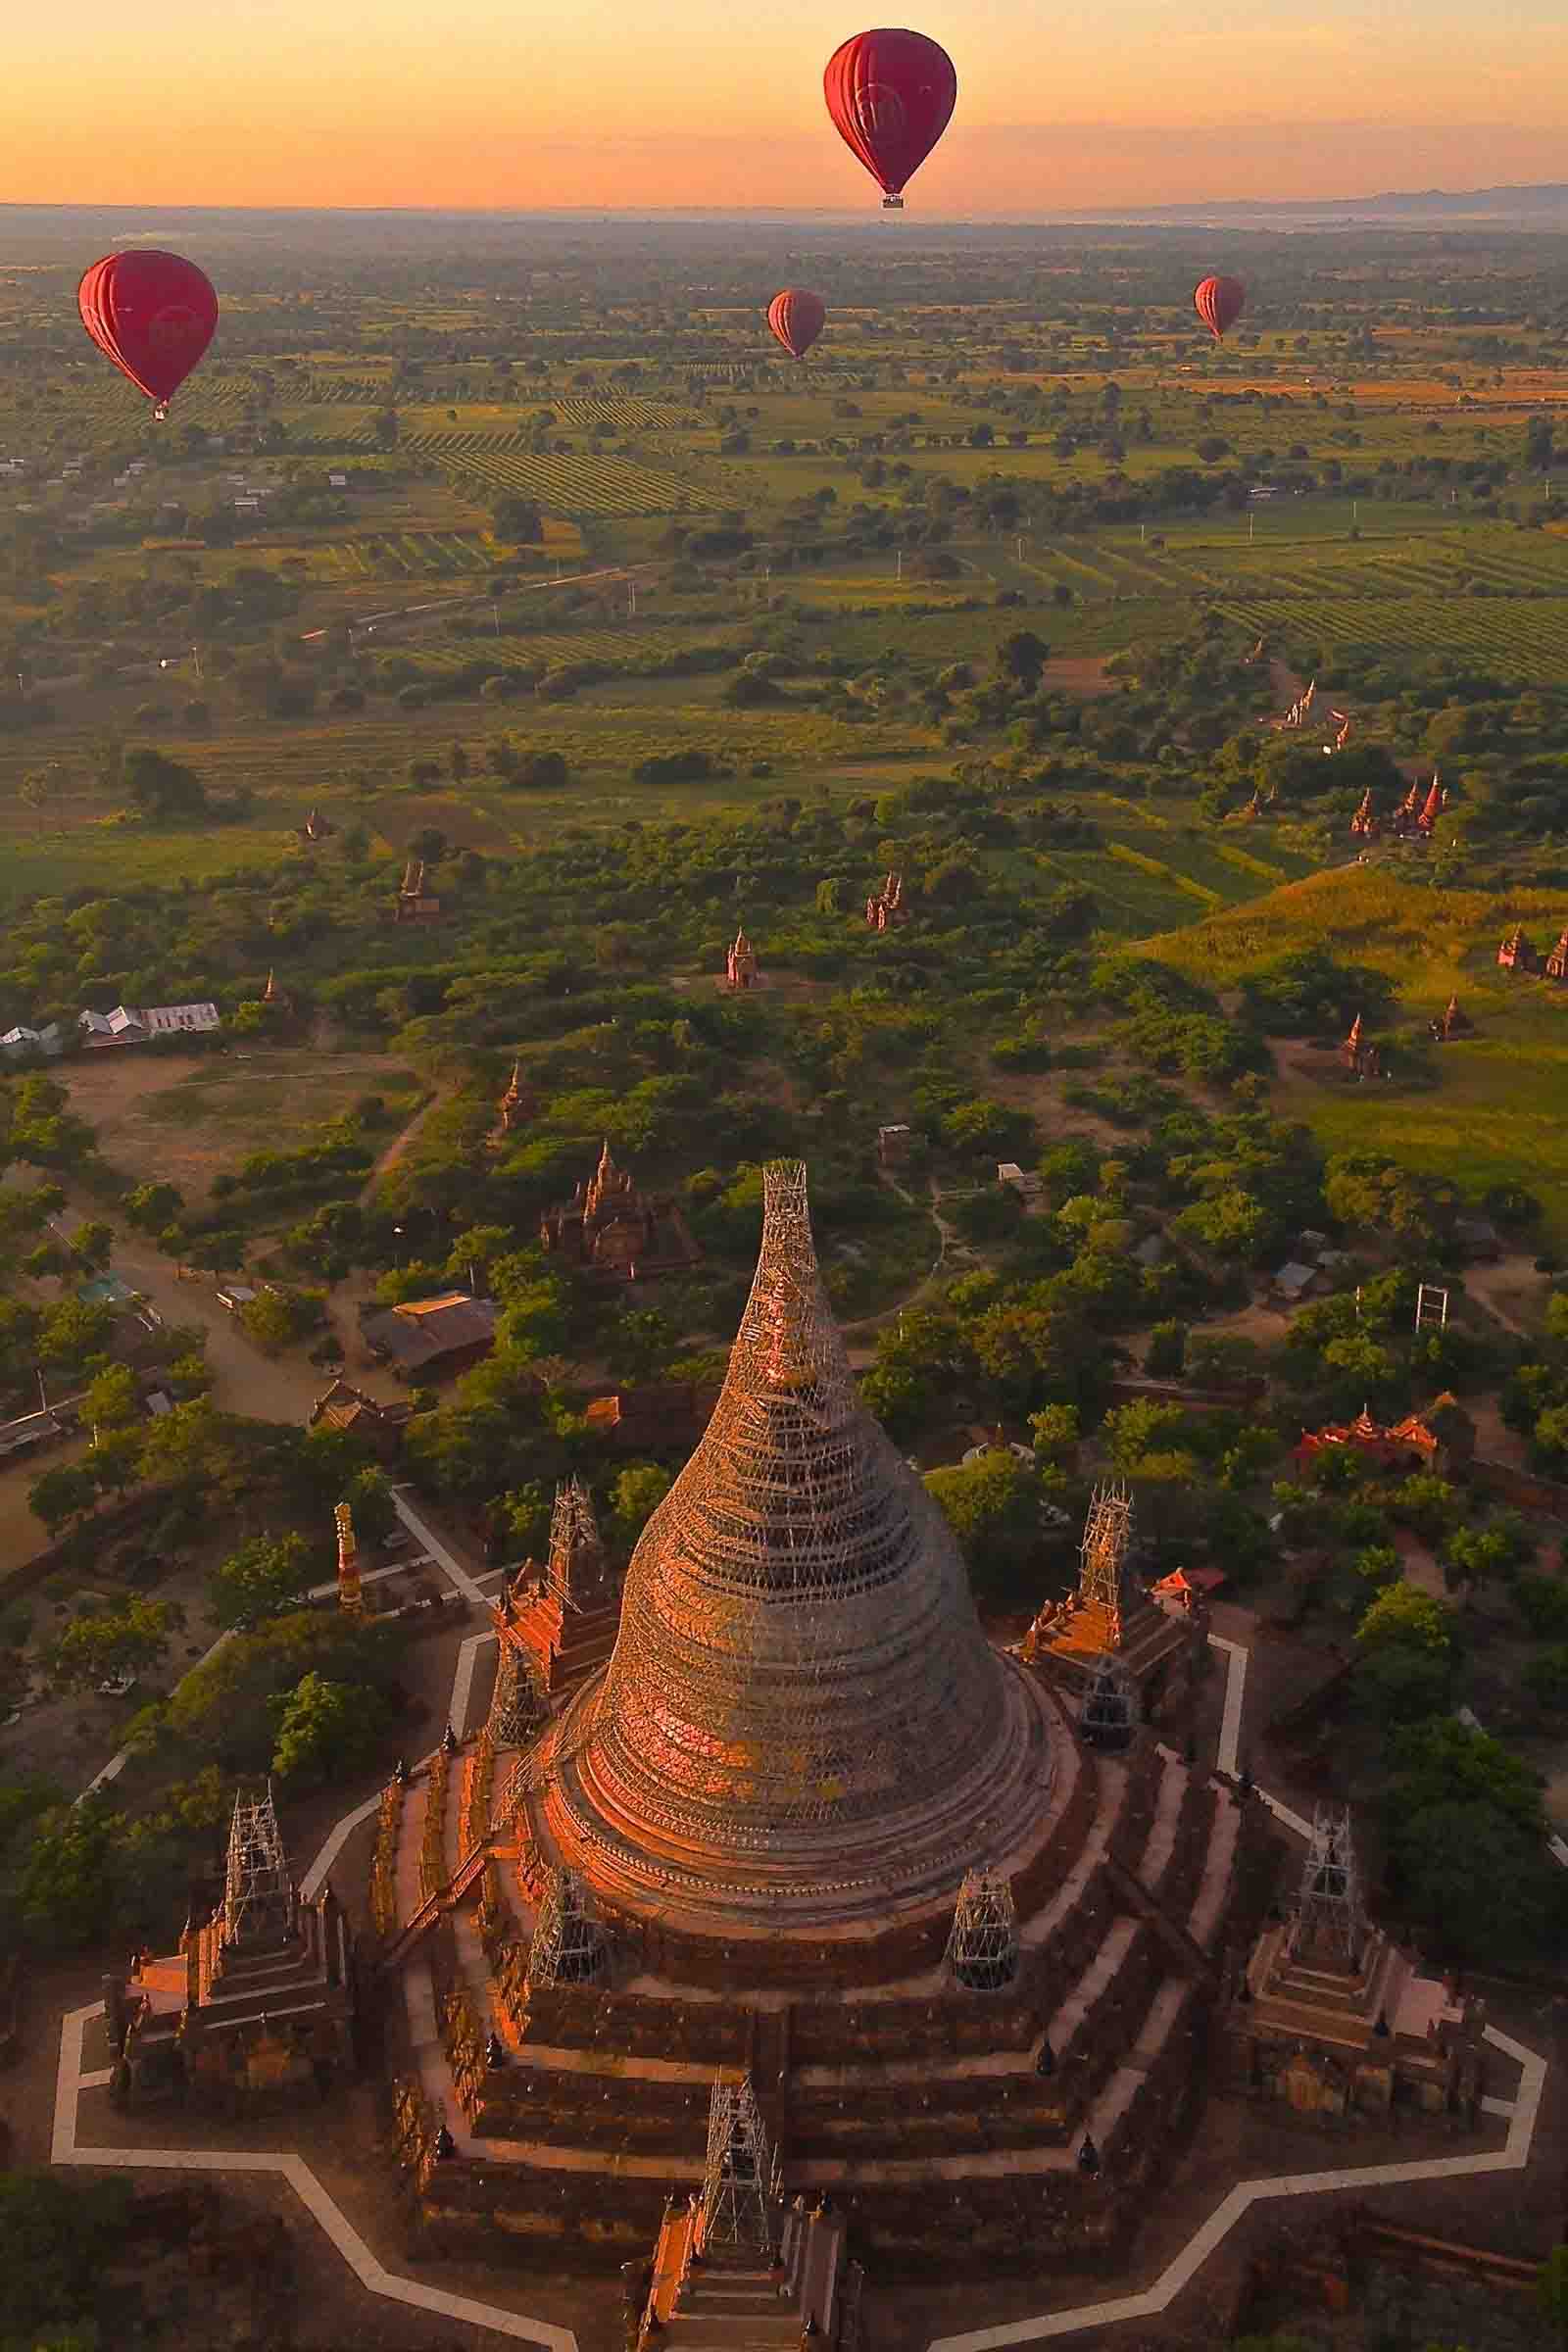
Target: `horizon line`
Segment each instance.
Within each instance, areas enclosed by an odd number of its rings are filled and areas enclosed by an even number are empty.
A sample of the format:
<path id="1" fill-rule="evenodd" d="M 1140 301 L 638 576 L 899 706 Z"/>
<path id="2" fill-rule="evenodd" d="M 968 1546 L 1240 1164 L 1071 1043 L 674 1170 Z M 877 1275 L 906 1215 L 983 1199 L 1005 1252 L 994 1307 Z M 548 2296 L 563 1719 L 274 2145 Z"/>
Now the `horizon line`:
<path id="1" fill-rule="evenodd" d="M 634 207 L 595 205 L 420 205 L 390 202 L 359 205 L 180 202 L 0 198 L 0 220 L 14 213 L 210 214 L 299 217 L 511 220 L 589 220 L 630 222 L 700 219 L 734 220 L 854 222 L 884 230 L 880 214 L 860 206 L 740 206 L 691 203 Z M 923 227 L 1048 225 L 1056 222 L 1126 221 L 1177 216 L 1196 211 L 1259 212 L 1280 215 L 1427 201 L 1458 202 L 1551 195 L 1568 198 L 1568 180 L 1494 183 L 1479 186 L 1394 188 L 1344 196 L 1198 196 L 1139 204 L 1110 202 L 1024 212 L 989 210 L 916 217 Z"/>

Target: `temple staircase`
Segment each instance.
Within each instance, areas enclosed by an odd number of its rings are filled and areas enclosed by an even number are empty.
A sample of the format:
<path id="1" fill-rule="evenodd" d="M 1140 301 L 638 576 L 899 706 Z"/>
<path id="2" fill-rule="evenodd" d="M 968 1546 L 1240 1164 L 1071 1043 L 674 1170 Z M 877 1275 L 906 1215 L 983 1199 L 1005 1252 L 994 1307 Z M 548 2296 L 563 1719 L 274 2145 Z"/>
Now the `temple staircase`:
<path id="1" fill-rule="evenodd" d="M 803 2323 L 798 2311 L 781 2302 L 776 2278 L 751 2249 L 713 2246 L 682 2282 L 673 2313 L 658 2340 L 671 2352 L 799 2352 Z"/>

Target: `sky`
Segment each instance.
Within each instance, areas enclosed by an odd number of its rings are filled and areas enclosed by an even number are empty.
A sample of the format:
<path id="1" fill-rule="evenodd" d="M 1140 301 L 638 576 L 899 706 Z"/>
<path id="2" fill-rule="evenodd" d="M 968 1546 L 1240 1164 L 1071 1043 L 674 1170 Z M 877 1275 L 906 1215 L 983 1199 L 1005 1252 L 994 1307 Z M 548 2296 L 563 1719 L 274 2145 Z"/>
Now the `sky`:
<path id="1" fill-rule="evenodd" d="M 837 42 L 878 19 L 847 16 L 844 0 L 83 0 L 9 13 L 0 117 L 0 202 L 302 206 L 876 209 L 875 189 L 826 122 L 820 70 Z M 1036 0 L 914 0 L 916 25 L 949 48 L 957 68 L 960 99 L 949 136 L 910 185 L 909 204 L 931 218 L 1034 217 L 1062 209 L 1568 180 L 1568 22 L 1551 0 L 1116 0 L 1112 7 L 1044 6 Z"/>

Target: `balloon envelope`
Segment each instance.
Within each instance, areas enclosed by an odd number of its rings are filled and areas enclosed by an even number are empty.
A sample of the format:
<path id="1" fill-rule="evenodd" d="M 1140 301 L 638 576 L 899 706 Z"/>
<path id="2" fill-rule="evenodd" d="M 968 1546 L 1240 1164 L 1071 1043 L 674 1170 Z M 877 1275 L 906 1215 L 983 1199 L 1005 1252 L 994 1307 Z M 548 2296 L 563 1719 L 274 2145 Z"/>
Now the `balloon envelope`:
<path id="1" fill-rule="evenodd" d="M 1211 275 L 1201 280 L 1194 294 L 1195 307 L 1200 318 L 1216 339 L 1220 339 L 1241 316 L 1245 308 L 1246 292 L 1242 282 L 1233 276 Z"/>
<path id="2" fill-rule="evenodd" d="M 905 28 L 870 29 L 843 43 L 827 63 L 823 86 L 830 117 L 846 143 L 881 185 L 888 203 L 896 205 L 904 187 L 943 135 L 954 112 L 957 91 L 956 71 L 946 51 L 926 36 Z"/>
<path id="3" fill-rule="evenodd" d="M 163 406 L 205 355 L 218 320 L 218 301 L 212 284 L 200 269 L 178 255 L 151 248 L 113 254 L 92 265 L 79 283 L 78 306 L 86 332 L 145 396 Z"/>
<path id="4" fill-rule="evenodd" d="M 817 295 L 806 289 L 786 288 L 776 294 L 768 308 L 767 324 L 778 342 L 798 361 L 819 338 L 825 323 L 825 306 Z"/>

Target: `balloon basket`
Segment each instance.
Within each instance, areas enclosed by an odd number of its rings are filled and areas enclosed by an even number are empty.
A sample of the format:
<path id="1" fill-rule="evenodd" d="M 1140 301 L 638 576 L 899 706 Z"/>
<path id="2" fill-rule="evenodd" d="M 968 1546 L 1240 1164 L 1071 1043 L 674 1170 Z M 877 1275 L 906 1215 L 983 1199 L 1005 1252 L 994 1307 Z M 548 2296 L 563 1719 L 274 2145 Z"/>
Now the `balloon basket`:
<path id="1" fill-rule="evenodd" d="M 162 423 L 167 420 L 170 413 L 170 403 L 166 400 L 155 404 L 152 414 L 154 422 Z"/>
<path id="2" fill-rule="evenodd" d="M 891 211 L 905 209 L 904 199 L 898 195 L 888 195 L 882 199 L 882 209 Z"/>

